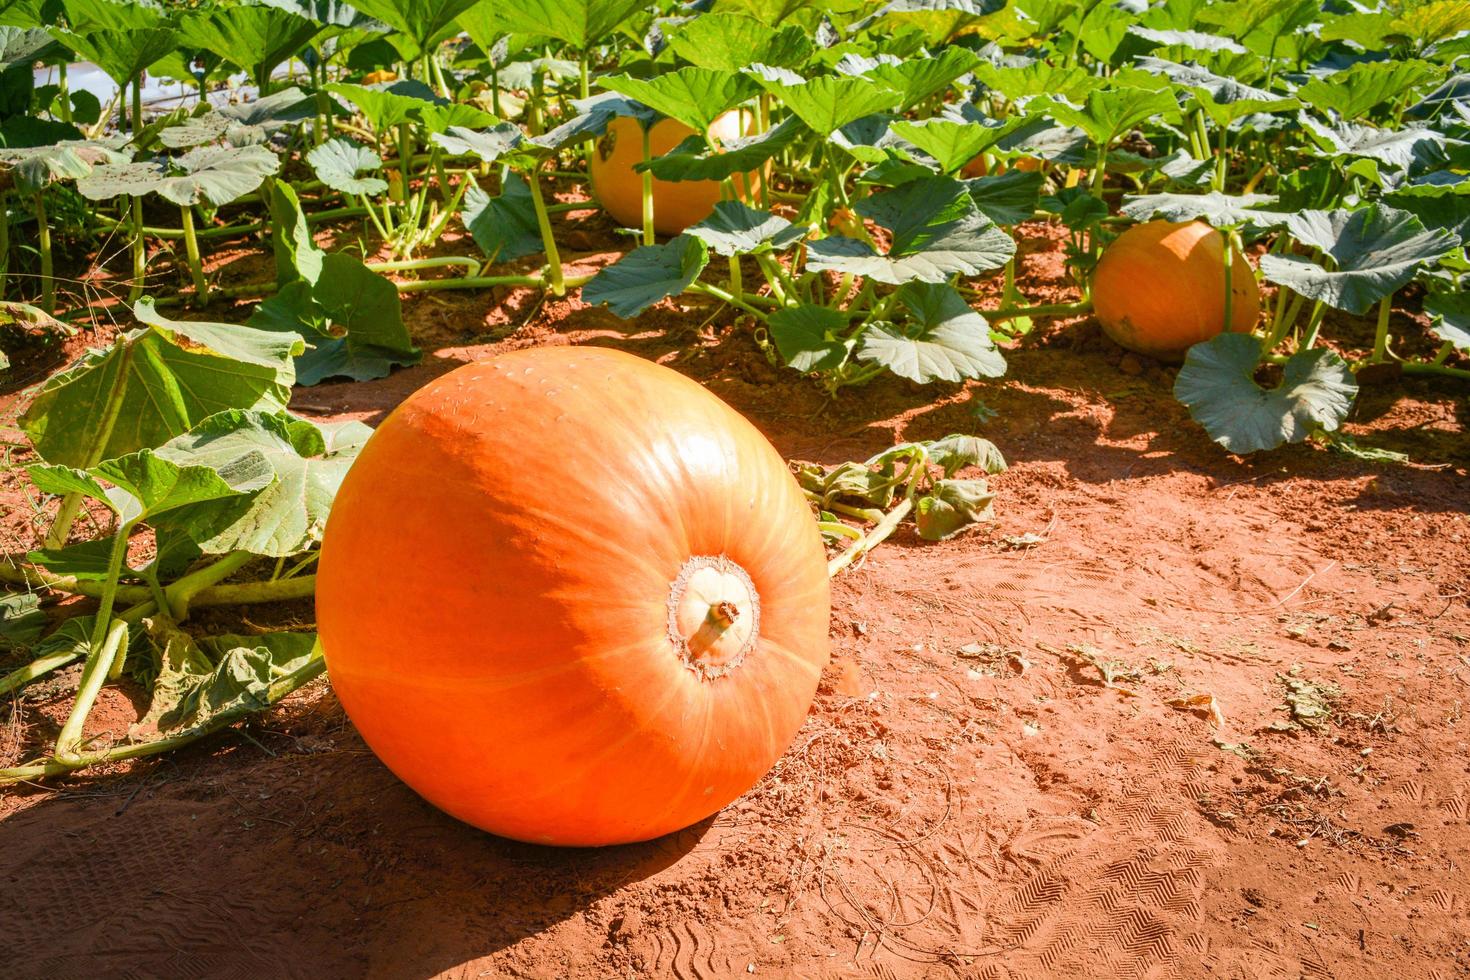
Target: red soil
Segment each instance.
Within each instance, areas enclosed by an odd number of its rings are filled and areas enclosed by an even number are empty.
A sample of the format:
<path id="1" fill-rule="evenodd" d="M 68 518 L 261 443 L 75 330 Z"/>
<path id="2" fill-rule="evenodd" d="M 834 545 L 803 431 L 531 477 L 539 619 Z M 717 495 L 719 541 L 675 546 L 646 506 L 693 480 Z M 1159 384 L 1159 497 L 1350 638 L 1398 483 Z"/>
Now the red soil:
<path id="1" fill-rule="evenodd" d="M 374 760 L 321 681 L 273 715 L 194 749 L 107 775 L 0 794 L 0 930 L 15 940 L 1 972 L 12 977 L 176 976 L 569 977 L 875 976 L 1436 977 L 1470 975 L 1470 885 L 1461 864 L 1470 832 L 1470 770 L 1463 705 L 1470 697 L 1470 501 L 1464 388 L 1415 380 L 1364 390 L 1348 430 L 1365 441 L 1411 453 L 1414 465 L 1370 465 L 1303 445 L 1240 462 L 1214 447 L 1170 396 L 1171 372 L 1111 348 L 1088 319 L 1050 326 L 1017 346 L 1006 381 L 923 388 L 888 379 L 829 402 L 815 385 L 764 361 L 746 327 L 710 305 L 665 303 L 631 325 L 576 301 L 441 292 L 407 303 L 426 362 L 381 381 L 300 390 L 299 411 L 375 420 L 421 383 L 459 364 L 532 343 L 616 345 L 687 372 L 753 419 L 787 456 L 830 463 L 861 458 L 893 442 L 974 430 L 998 443 L 1013 467 L 995 480 L 997 521 L 946 543 L 922 544 L 906 529 L 834 583 L 833 662 L 806 726 L 773 771 L 742 799 L 702 825 L 651 843 L 585 852 L 509 843 L 456 823 L 419 800 Z M 16 704 L 0 727 L 0 762 L 9 762 L 62 718 L 67 697 L 41 691 Z M 1037 241 L 1021 284 L 1034 301 L 1067 299 L 1055 243 Z M 310 623 L 310 604 L 203 617 L 211 629 Z M 1317 728 L 1292 721 L 1289 682 L 1339 690 Z M 32 533 L 15 473 L 5 476 L 7 552 Z M 100 703 L 93 728 L 121 735 L 138 709 L 120 692 Z M 971 411 L 982 403 L 998 415 L 980 424 Z"/>

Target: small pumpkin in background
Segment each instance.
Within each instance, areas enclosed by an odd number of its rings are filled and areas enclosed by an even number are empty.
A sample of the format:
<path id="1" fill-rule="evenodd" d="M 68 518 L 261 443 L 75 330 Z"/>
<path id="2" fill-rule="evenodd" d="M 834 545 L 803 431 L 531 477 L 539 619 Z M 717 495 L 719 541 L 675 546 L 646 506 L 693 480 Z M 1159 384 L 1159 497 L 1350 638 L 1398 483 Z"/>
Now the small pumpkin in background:
<path id="1" fill-rule="evenodd" d="M 1230 323 L 1225 322 L 1225 280 L 1224 245 L 1220 232 L 1200 220 L 1177 223 L 1158 220 L 1131 227 L 1106 248 L 1092 276 L 1091 293 L 1095 314 L 1105 333 L 1125 349 L 1167 361 L 1179 361 L 1193 344 L 1211 339 L 1224 331 L 1245 332 L 1253 328 L 1260 311 L 1259 291 L 1252 269 L 1238 250 L 1233 253 L 1230 271 L 1232 297 Z"/>
<path id="2" fill-rule="evenodd" d="M 509 838 L 560 845 L 602 845 L 648 839 L 688 826 L 721 809 L 755 783 L 784 751 L 806 716 L 828 656 L 829 591 L 824 548 L 806 500 L 782 458 L 754 426 L 700 385 L 669 369 L 627 354 L 598 348 L 553 347 L 520 351 L 452 371 L 412 395 L 377 428 L 341 485 L 323 538 L 316 597 L 320 635 L 335 691 L 366 742 L 389 768 L 430 802 L 468 823 Z"/>
<path id="3" fill-rule="evenodd" d="M 643 126 L 633 117 L 619 116 L 613 120 L 604 136 L 593 144 L 588 159 L 593 192 L 602 208 L 623 227 L 642 228 L 642 174 L 633 168 L 643 160 Z M 710 180 L 668 181 L 653 178 L 654 230 L 663 235 L 676 235 L 708 217 L 722 197 L 722 182 Z M 694 134 L 693 128 L 667 117 L 656 122 L 649 131 L 649 158 L 657 159 Z M 733 109 L 714 120 L 709 132 L 720 144 L 743 137 L 746 127 L 742 112 Z M 740 198 L 749 204 L 759 186 L 759 173 L 734 174 L 733 181 Z"/>

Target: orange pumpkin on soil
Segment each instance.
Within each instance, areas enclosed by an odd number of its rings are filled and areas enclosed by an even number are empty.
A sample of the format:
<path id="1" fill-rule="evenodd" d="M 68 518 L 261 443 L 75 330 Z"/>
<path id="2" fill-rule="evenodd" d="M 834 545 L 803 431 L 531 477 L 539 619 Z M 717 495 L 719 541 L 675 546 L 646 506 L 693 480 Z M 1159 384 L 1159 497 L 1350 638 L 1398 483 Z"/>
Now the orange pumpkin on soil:
<path id="1" fill-rule="evenodd" d="M 1223 243 L 1220 233 L 1203 222 L 1153 221 L 1132 227 L 1107 247 L 1092 276 L 1092 296 L 1095 315 L 1109 337 L 1126 349 L 1165 360 L 1180 360 L 1191 345 L 1215 337 L 1226 329 L 1225 315 Z M 1238 250 L 1233 256 L 1231 269 L 1232 309 L 1229 330 L 1243 333 L 1253 328 L 1260 310 L 1259 290 L 1250 266 Z"/>
<path id="2" fill-rule="evenodd" d="M 605 136 L 591 145 L 589 168 L 593 192 L 609 215 L 623 227 L 642 228 L 642 174 L 633 168 L 643 160 L 643 129 L 633 117 L 618 117 L 611 123 Z M 708 217 L 722 196 L 721 182 L 712 180 L 668 181 L 653 179 L 654 229 L 662 235 L 676 235 Z M 661 119 L 650 129 L 650 157 L 655 159 L 667 153 L 695 132 L 690 127 L 671 119 Z M 726 142 L 742 137 L 741 112 L 731 110 L 715 120 L 709 132 L 719 141 Z M 733 176 L 738 195 L 749 203 L 758 185 L 759 176 L 753 172 Z"/>
<path id="3" fill-rule="evenodd" d="M 480 828 L 527 842 L 600 846 L 651 838 L 691 825 L 725 806 L 755 783 L 786 749 L 808 710 L 828 654 L 829 592 L 823 545 L 808 505 L 780 455 L 749 422 L 693 380 L 629 354 L 595 348 L 558 347 L 520 351 L 458 369 L 414 393 L 381 424 L 344 480 L 325 531 L 317 580 L 317 616 L 332 683 L 353 722 L 382 762 L 431 803 Z"/>

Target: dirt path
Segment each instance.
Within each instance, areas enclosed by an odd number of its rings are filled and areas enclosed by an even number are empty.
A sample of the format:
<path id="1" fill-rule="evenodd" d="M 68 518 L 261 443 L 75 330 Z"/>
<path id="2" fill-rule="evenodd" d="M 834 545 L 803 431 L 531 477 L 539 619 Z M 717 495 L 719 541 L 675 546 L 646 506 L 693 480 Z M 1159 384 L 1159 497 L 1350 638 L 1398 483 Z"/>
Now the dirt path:
<path id="1" fill-rule="evenodd" d="M 756 789 L 703 825 L 652 843 L 587 852 L 549 850 L 491 838 L 441 816 L 406 790 L 368 754 L 323 684 L 248 732 L 114 776 L 0 796 L 0 931 L 29 939 L 0 972 L 12 977 L 187 976 L 377 977 L 846 976 L 1448 977 L 1470 975 L 1470 878 L 1461 866 L 1470 834 L 1470 766 L 1462 704 L 1470 698 L 1470 492 L 1464 392 L 1423 383 L 1366 391 L 1353 431 L 1432 465 L 1379 467 L 1300 446 L 1247 464 L 1225 458 L 1188 421 L 1156 366 L 1133 373 L 1083 325 L 1061 329 L 1013 354 L 1010 382 L 925 389 L 884 381 L 830 406 L 813 386 L 766 365 L 746 335 L 681 326 L 704 318 L 655 311 L 630 331 L 572 303 L 509 313 L 533 323 L 499 343 L 480 298 L 416 300 L 415 330 L 438 348 L 422 366 L 376 383 L 318 387 L 298 396 L 314 412 L 374 419 L 434 374 L 512 345 L 569 341 L 614 344 L 685 370 L 752 417 L 788 456 L 836 463 L 905 439 L 979 430 L 1007 453 L 994 524 L 947 543 L 921 544 L 905 531 L 836 583 L 832 630 L 835 657 L 809 721 L 786 756 Z M 98 725 L 126 725 L 128 703 L 105 703 Z M 310 606 L 249 614 L 310 622 Z M 26 704 L 33 725 L 61 709 L 45 702 Z M 998 414 L 980 426 L 971 412 L 979 401 Z"/>

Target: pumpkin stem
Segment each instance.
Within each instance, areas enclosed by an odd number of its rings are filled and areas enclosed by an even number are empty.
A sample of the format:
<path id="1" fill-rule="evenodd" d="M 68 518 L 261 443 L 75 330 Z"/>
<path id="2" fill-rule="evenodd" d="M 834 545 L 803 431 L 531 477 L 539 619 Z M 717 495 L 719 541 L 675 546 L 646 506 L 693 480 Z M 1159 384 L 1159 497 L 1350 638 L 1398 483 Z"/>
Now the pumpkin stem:
<path id="1" fill-rule="evenodd" d="M 739 617 L 739 608 L 732 602 L 725 600 L 712 606 L 709 613 L 709 619 L 723 627 L 728 627 L 734 624 Z"/>

